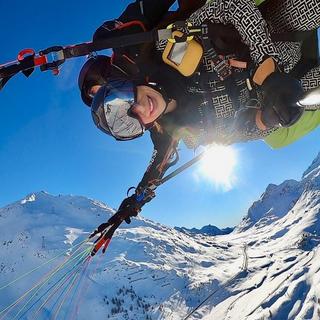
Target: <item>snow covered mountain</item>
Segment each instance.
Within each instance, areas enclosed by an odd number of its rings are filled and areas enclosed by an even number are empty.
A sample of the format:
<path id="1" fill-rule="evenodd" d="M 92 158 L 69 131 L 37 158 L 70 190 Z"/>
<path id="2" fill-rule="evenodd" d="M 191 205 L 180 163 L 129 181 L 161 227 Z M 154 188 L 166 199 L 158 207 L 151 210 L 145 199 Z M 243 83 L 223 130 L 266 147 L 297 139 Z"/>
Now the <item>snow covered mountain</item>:
<path id="1" fill-rule="evenodd" d="M 108 219 L 114 211 L 103 203 L 83 197 L 69 196 L 54 196 L 43 192 L 31 194 L 24 199 L 0 209 L 0 319 L 135 319 L 182 319 L 206 298 L 211 297 L 188 318 L 193 319 L 320 319 L 320 153 L 299 181 L 290 180 L 278 185 L 269 185 L 261 198 L 252 205 L 247 215 L 231 234 L 213 237 L 198 234 L 194 235 L 186 234 L 141 217 L 135 218 L 130 225 L 125 225 L 118 231 L 105 255 L 98 254 L 87 264 L 66 281 L 66 286 L 52 287 L 60 270 L 56 263 L 63 263 L 96 226 Z M 45 273 L 51 270 L 55 272 L 32 297 L 16 300 L 43 278 Z M 21 279 L 17 278 L 35 268 L 34 272 Z"/>
<path id="2" fill-rule="evenodd" d="M 230 227 L 221 229 L 213 225 L 210 224 L 205 226 L 200 229 L 194 228 L 189 229 L 184 227 L 175 227 L 175 230 L 188 234 L 192 235 L 193 234 L 202 234 L 212 236 L 229 234 L 235 229 Z"/>
<path id="3" fill-rule="evenodd" d="M 304 173 L 301 181 L 289 180 L 285 181 L 279 185 L 270 184 L 262 195 L 258 201 L 254 202 L 252 206 L 249 209 L 247 214 L 236 228 L 238 232 L 244 231 L 251 227 L 257 223 L 260 225 L 269 224 L 278 219 L 286 215 L 295 205 L 308 188 L 310 183 L 315 183 L 314 188 L 320 187 L 319 186 L 317 174 L 320 166 L 320 152 L 310 166 Z"/>

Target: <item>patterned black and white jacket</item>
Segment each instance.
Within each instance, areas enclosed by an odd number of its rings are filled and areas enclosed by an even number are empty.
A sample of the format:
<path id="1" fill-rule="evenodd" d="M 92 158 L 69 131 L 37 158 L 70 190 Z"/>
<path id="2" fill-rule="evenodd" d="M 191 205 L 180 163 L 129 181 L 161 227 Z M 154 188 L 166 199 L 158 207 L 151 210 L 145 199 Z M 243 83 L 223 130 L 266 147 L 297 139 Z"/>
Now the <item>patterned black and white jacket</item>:
<path id="1" fill-rule="evenodd" d="M 233 73 L 232 88 L 223 81 L 208 77 L 208 81 L 196 81 L 192 76 L 186 83 L 188 92 L 192 95 L 201 95 L 203 99 L 199 104 L 190 109 L 190 119 L 197 121 L 203 117 L 207 117 L 210 113 L 210 121 L 204 121 L 206 126 L 199 126 L 199 123 L 194 123 L 194 131 L 192 125 L 187 128 L 175 128 L 181 133 L 174 135 L 172 127 L 166 131 L 166 121 L 163 122 L 162 131 L 152 128 L 150 132 L 154 147 L 152 158 L 142 180 L 139 184 L 137 190 L 146 189 L 156 179 L 160 179 L 164 174 L 181 138 L 189 147 L 194 148 L 202 144 L 214 143 L 229 144 L 263 138 L 275 129 L 260 131 L 252 122 L 249 126 L 234 126 L 235 116 L 240 109 L 245 105 L 252 96 L 246 81 L 248 75 L 247 70 L 236 68 Z M 253 67 L 257 66 L 268 57 L 272 57 L 285 72 L 292 70 L 301 57 L 301 43 L 291 42 L 273 42 L 270 35 L 270 31 L 279 30 L 279 32 L 302 30 L 311 30 L 317 28 L 320 24 L 320 4 L 319 0 L 290 0 L 268 0 L 271 6 L 266 11 L 267 21 L 262 17 L 261 13 L 253 0 L 211 0 L 191 15 L 188 20 L 194 25 L 200 25 L 204 23 L 222 24 L 226 25 L 231 24 L 239 33 L 243 42 L 249 49 Z M 210 56 L 204 54 L 201 66 L 201 74 L 211 74 L 215 72 L 210 61 Z M 155 2 L 145 0 L 136 2 L 136 8 L 146 8 L 155 7 Z M 173 1 L 156 1 L 159 6 L 158 12 L 167 10 Z M 263 94 L 258 87 L 254 87 L 254 96 L 258 101 L 262 100 Z M 306 75 L 306 79 L 300 79 L 307 90 L 309 82 L 315 81 Z M 158 50 L 163 50 L 164 43 L 158 43 Z M 118 19 L 127 19 L 126 12 Z M 232 55 L 223 57 L 227 61 L 230 57 L 237 58 Z M 140 11 L 145 15 L 149 9 Z"/>

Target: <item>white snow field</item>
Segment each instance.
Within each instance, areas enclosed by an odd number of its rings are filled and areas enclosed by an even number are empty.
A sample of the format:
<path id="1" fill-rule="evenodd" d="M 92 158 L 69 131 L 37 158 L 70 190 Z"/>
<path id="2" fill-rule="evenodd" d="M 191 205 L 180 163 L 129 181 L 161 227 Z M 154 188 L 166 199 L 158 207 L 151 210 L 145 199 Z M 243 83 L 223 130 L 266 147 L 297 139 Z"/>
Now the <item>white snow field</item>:
<path id="1" fill-rule="evenodd" d="M 130 225 L 124 224 L 116 234 L 105 254 L 98 253 L 81 273 L 68 280 L 80 285 L 73 290 L 62 286 L 56 290 L 52 286 L 59 276 L 54 276 L 44 283 L 41 288 L 18 301 L 17 306 L 9 308 L 15 301 L 42 279 L 46 272 L 52 270 L 74 252 L 76 244 L 81 243 L 96 226 L 107 220 L 114 211 L 103 203 L 82 197 L 72 196 L 54 196 L 44 192 L 34 193 L 22 200 L 0 209 L 0 319 L 119 319 L 142 320 L 157 319 L 170 320 L 183 319 L 206 298 L 211 297 L 188 319 L 251 319 L 320 319 L 320 153 L 300 181 L 288 180 L 279 185 L 269 185 L 263 195 L 252 205 L 247 214 L 231 234 L 218 236 L 190 235 L 141 217 L 135 218 Z M 21 279 L 16 278 L 46 262 L 46 264 Z M 6 287 L 14 279 L 18 280 Z M 56 294 L 48 297 L 55 290 Z"/>

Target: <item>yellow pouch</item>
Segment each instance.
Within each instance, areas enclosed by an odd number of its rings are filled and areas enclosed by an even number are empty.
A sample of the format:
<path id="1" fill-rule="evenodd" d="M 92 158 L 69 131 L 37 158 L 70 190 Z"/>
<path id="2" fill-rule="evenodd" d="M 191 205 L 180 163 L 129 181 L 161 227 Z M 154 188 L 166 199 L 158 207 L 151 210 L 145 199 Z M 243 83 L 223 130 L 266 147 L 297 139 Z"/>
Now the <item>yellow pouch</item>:
<path id="1" fill-rule="evenodd" d="M 188 77 L 192 75 L 196 70 L 203 56 L 203 47 L 195 40 L 194 39 L 184 42 L 173 42 L 169 40 L 164 51 L 163 50 L 162 58 L 165 63 L 180 72 L 183 76 Z M 172 33 L 173 37 L 182 37 L 183 33 L 179 31 L 175 31 Z"/>

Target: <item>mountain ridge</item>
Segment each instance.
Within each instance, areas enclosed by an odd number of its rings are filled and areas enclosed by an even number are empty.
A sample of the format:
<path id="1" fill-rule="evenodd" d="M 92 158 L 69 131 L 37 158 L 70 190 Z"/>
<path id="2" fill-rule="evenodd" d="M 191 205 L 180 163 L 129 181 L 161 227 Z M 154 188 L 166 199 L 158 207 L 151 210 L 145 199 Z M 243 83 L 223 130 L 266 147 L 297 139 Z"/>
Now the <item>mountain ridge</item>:
<path id="1" fill-rule="evenodd" d="M 180 227 L 174 227 L 175 230 L 185 233 L 195 234 L 202 234 L 212 236 L 229 234 L 230 233 L 234 230 L 234 227 L 219 228 L 219 227 L 210 224 L 205 226 L 204 226 L 200 229 L 194 228 L 188 229 L 190 228 Z"/>

